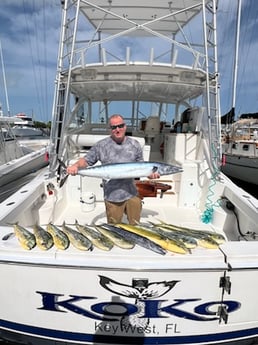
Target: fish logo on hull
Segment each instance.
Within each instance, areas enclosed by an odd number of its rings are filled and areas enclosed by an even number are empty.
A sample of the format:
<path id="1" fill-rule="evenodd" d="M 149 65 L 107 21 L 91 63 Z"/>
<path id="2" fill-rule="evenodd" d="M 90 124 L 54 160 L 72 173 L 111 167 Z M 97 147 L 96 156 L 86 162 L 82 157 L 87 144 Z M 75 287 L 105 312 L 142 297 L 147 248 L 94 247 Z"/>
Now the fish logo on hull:
<path id="1" fill-rule="evenodd" d="M 149 283 L 147 279 L 133 279 L 131 287 L 130 285 L 120 283 L 110 278 L 100 275 L 100 285 L 107 290 L 120 296 L 127 297 L 135 299 L 135 305 L 137 306 L 138 312 L 132 315 L 128 315 L 121 318 L 121 324 L 123 328 L 129 325 L 140 327 L 144 329 L 148 327 L 149 323 L 149 318 L 143 318 L 144 312 L 144 304 L 141 300 L 152 299 L 157 298 L 162 296 L 169 292 L 179 281 L 176 280 L 167 282 L 166 281 Z"/>

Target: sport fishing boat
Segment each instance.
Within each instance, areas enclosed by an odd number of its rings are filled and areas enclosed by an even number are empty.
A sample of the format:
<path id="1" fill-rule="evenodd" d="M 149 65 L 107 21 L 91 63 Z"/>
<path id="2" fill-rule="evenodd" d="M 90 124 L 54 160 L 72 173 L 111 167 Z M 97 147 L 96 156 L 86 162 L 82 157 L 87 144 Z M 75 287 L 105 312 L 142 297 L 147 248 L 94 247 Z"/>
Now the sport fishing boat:
<path id="1" fill-rule="evenodd" d="M 153 1 L 63 0 L 62 5 L 62 19 L 49 155 L 50 163 L 46 170 L 1 204 L 0 227 L 0 336 L 5 340 L 29 344 L 181 344 L 253 344 L 258 338 L 257 290 L 258 286 L 258 201 L 227 178 L 220 170 L 221 155 L 216 22 L 217 0 Z M 157 180 L 149 180 L 139 172 L 131 175 L 136 181 L 142 201 L 142 215 L 140 225 L 129 226 L 125 218 L 121 224 L 107 224 L 103 199 L 102 180 L 96 172 L 103 168 L 111 179 L 116 176 L 117 166 L 95 166 L 76 175 L 67 177 L 65 168 L 83 156 L 97 141 L 109 135 L 108 118 L 115 113 L 122 113 L 127 125 L 127 134 L 137 139 L 142 146 L 145 164 L 140 162 L 142 169 L 151 166 L 155 170 L 169 166 L 172 170 Z M 129 163 L 119 167 L 124 175 Z"/>
<path id="2" fill-rule="evenodd" d="M 246 182 L 256 185 L 258 184 L 258 117 L 243 118 L 239 117 L 241 118 L 232 124 L 231 130 L 226 139 L 226 143 L 224 145 L 223 155 L 224 157 L 224 163 L 221 168 L 226 175 L 237 179 Z"/>
<path id="3" fill-rule="evenodd" d="M 14 134 L 11 127 L 12 117 L 0 116 L 0 179 L 1 195 L 2 193 L 2 189 L 8 190 L 8 184 L 18 180 L 20 178 L 38 170 L 39 170 L 48 164 L 46 157 L 47 146 L 33 149 L 28 146 L 20 144 Z"/>

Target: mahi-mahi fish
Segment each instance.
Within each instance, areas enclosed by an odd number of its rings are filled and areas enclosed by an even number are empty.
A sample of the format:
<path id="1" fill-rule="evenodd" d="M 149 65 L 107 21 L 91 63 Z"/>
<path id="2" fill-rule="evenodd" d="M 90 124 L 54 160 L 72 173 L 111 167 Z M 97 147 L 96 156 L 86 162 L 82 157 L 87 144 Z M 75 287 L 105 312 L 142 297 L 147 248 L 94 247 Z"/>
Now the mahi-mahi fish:
<path id="1" fill-rule="evenodd" d="M 36 223 L 33 227 L 33 231 L 35 236 L 37 245 L 40 249 L 45 250 L 47 250 L 51 248 L 54 244 L 53 238 L 51 234 L 47 231 L 37 224 Z"/>
<path id="2" fill-rule="evenodd" d="M 128 224 L 120 223 L 115 225 L 122 228 L 126 230 L 137 234 L 145 237 L 149 239 L 155 243 L 159 245 L 164 249 L 174 253 L 185 254 L 189 252 L 187 247 L 185 246 L 183 242 L 181 242 L 174 238 L 169 238 L 157 233 L 155 233 L 151 231 L 146 228 L 141 227 L 138 225 L 136 226 Z"/>
<path id="3" fill-rule="evenodd" d="M 133 242 L 138 245 L 155 252 L 159 254 L 164 255 L 166 254 L 166 250 L 165 250 L 159 245 L 146 237 L 140 235 L 123 229 L 117 226 L 109 224 L 101 224 L 101 228 L 102 227 L 106 229 L 122 236 L 126 239 Z"/>
<path id="4" fill-rule="evenodd" d="M 12 226 L 14 226 L 14 232 L 20 243 L 23 248 L 27 250 L 30 250 L 36 246 L 36 239 L 33 233 L 32 233 L 17 223 L 16 223 Z"/>
<path id="5" fill-rule="evenodd" d="M 60 229 L 58 227 L 51 223 L 50 222 L 47 226 L 47 231 L 52 235 L 55 246 L 59 249 L 64 250 L 68 248 L 70 243 L 70 242 L 67 235 Z"/>
<path id="6" fill-rule="evenodd" d="M 68 237 L 70 241 L 73 245 L 74 247 L 80 250 L 85 250 L 85 251 L 93 249 L 92 242 L 86 237 L 81 233 L 71 228 L 65 224 L 65 221 L 62 226 L 62 230 L 65 232 Z"/>
<path id="7" fill-rule="evenodd" d="M 175 239 L 178 241 L 182 242 L 189 251 L 197 246 L 198 244 L 196 240 L 193 236 L 184 234 L 181 230 L 181 233 L 179 230 L 178 232 L 174 231 L 166 231 L 167 229 L 160 228 L 153 225 L 143 224 L 144 223 L 139 223 L 136 227 L 140 226 L 140 228 L 146 228 L 146 229 L 155 233 L 157 233 L 163 236 L 171 239 Z"/>
<path id="8" fill-rule="evenodd" d="M 135 245 L 136 244 L 132 241 L 129 241 L 124 238 L 124 237 L 120 235 L 110 231 L 100 226 L 95 226 L 95 228 L 105 236 L 109 238 L 115 245 L 123 249 L 132 249 Z"/>
<path id="9" fill-rule="evenodd" d="M 170 224 L 165 223 L 161 223 L 159 224 L 155 224 L 155 226 L 161 228 L 166 231 L 175 231 L 176 233 L 180 233 L 194 237 L 197 241 L 198 245 L 202 247 L 211 249 L 215 249 L 219 247 L 219 244 L 221 244 L 225 241 L 225 237 L 222 235 L 218 233 L 210 231 L 193 229 L 181 227 Z"/>
<path id="10" fill-rule="evenodd" d="M 80 169 L 78 172 L 79 175 L 107 179 L 107 180 L 114 179 L 137 178 L 150 176 L 153 173 L 157 173 L 160 175 L 168 175 L 183 172 L 182 168 L 177 166 L 158 162 L 149 162 L 144 161 L 140 162 L 128 162 L 120 163 L 106 164 L 94 166 L 89 167 L 85 169 Z"/>
<path id="11" fill-rule="evenodd" d="M 75 223 L 77 230 L 90 240 L 93 244 L 93 245 L 99 249 L 106 251 L 110 251 L 113 248 L 114 244 L 110 239 L 103 234 L 99 232 L 92 227 L 87 225 L 80 225 L 76 219 Z"/>

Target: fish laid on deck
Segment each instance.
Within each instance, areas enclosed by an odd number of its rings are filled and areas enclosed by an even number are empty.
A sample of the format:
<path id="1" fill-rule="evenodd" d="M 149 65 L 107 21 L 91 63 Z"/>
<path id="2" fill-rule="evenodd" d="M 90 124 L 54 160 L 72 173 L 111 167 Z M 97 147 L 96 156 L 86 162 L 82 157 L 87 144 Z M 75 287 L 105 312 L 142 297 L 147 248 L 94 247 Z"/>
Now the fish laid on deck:
<path id="1" fill-rule="evenodd" d="M 50 222 L 47 226 L 47 231 L 52 235 L 55 246 L 59 249 L 64 250 L 68 248 L 70 243 L 68 236 L 60 229 L 58 227 L 51 223 Z"/>
<path id="2" fill-rule="evenodd" d="M 180 232 L 172 231 L 167 231 L 167 229 L 164 230 L 163 228 L 152 225 L 144 224 L 140 223 L 140 224 L 136 226 L 140 228 L 145 228 L 148 230 L 161 235 L 170 239 L 174 239 L 183 243 L 188 250 L 196 248 L 198 244 L 196 239 L 193 236 L 184 234 L 185 233 L 178 231 Z"/>
<path id="3" fill-rule="evenodd" d="M 97 231 L 92 227 L 87 225 L 81 225 L 76 221 L 75 223 L 77 230 L 89 239 L 93 244 L 95 246 L 99 249 L 106 251 L 108 251 L 112 249 L 114 245 L 114 243 L 107 237 L 103 234 Z"/>
<path id="4" fill-rule="evenodd" d="M 98 226 L 94 227 L 100 232 L 107 237 L 117 246 L 123 249 L 132 249 L 135 245 L 136 244 L 132 241 L 129 241 L 127 240 L 122 236 L 113 232 L 111 232 L 108 230 L 102 227 Z"/>
<path id="5" fill-rule="evenodd" d="M 184 245 L 184 243 L 172 238 L 165 237 L 157 233 L 152 232 L 146 229 L 139 226 L 135 226 L 127 224 L 123 224 L 121 223 L 116 225 L 126 230 L 137 234 L 145 237 L 149 239 L 155 243 L 159 245 L 164 249 L 168 251 L 181 254 L 185 254 L 189 252 L 188 248 Z"/>
<path id="6" fill-rule="evenodd" d="M 79 170 L 78 173 L 79 175 L 107 179 L 114 179 L 135 178 L 146 177 L 150 175 L 155 172 L 161 175 L 168 175 L 183 172 L 182 168 L 177 166 L 158 162 L 127 162 L 123 163 L 106 164 L 94 166 Z"/>
<path id="7" fill-rule="evenodd" d="M 73 245 L 76 248 L 80 250 L 85 250 L 85 251 L 93 249 L 91 241 L 81 233 L 71 228 L 65 224 L 65 221 L 62 226 L 62 229 L 68 237 L 70 241 Z"/>
<path id="8" fill-rule="evenodd" d="M 33 233 L 32 233 L 17 223 L 16 223 L 12 226 L 14 226 L 14 232 L 19 242 L 24 249 L 29 250 L 30 250 L 36 246 L 36 239 Z"/>
<path id="9" fill-rule="evenodd" d="M 33 231 L 36 239 L 37 246 L 41 249 L 43 250 L 47 250 L 51 248 L 54 244 L 53 238 L 51 234 L 47 231 L 37 224 L 36 223 L 33 227 Z"/>
<path id="10" fill-rule="evenodd" d="M 166 250 L 165 250 L 159 245 L 147 238 L 141 235 L 131 232 L 128 231 L 117 226 L 109 224 L 102 224 L 101 227 L 122 236 L 129 241 L 131 241 L 138 245 L 155 252 L 159 254 L 165 255 L 166 254 Z"/>
<path id="11" fill-rule="evenodd" d="M 171 224 L 163 223 L 159 223 L 154 226 L 160 228 L 169 233 L 183 234 L 186 236 L 190 236 L 196 239 L 198 244 L 199 245 L 205 248 L 211 249 L 215 249 L 219 247 L 219 245 L 225 242 L 225 237 L 221 234 L 214 232 L 210 231 L 193 229 L 182 227 L 176 226 Z"/>

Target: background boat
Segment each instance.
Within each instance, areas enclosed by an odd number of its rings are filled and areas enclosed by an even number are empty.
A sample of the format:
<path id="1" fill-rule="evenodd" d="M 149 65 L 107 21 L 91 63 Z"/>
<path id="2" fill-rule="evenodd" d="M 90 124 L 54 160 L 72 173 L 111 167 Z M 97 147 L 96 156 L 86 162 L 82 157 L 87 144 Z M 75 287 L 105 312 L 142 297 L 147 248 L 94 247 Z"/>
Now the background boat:
<path id="1" fill-rule="evenodd" d="M 10 124 L 12 119 L 9 117 L 0 116 L 0 187 L 2 188 L 8 184 L 15 181 L 20 178 L 38 170 L 48 164 L 48 162 L 46 159 L 47 143 L 39 148 L 35 147 L 34 148 L 20 144 L 13 133 Z"/>
<path id="2" fill-rule="evenodd" d="M 223 157 L 221 169 L 226 175 L 237 180 L 256 185 L 258 184 L 258 136 L 257 132 L 258 128 L 258 121 L 257 114 L 242 114 L 236 121 L 235 116 L 235 110 L 237 86 L 239 51 L 240 30 L 241 24 L 241 0 L 238 0 L 238 9 L 236 25 L 235 53 L 233 75 L 232 109 L 220 119 L 223 124 L 224 122 L 224 127 L 222 131 L 222 143 Z"/>
<path id="3" fill-rule="evenodd" d="M 230 177 L 232 177 L 244 182 L 250 183 L 254 185 L 258 185 L 258 118 L 254 118 L 250 115 L 248 118 L 242 117 L 238 120 L 232 124 L 231 129 L 226 138 L 226 143 L 224 144 L 224 148 L 223 152 L 224 158 L 222 168 L 221 166 L 223 172 Z"/>

